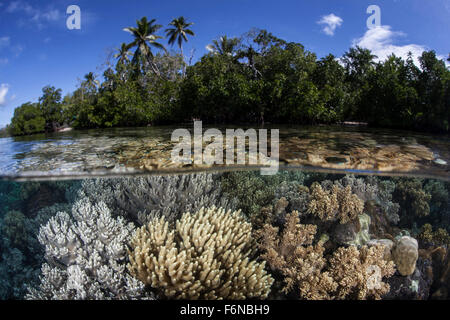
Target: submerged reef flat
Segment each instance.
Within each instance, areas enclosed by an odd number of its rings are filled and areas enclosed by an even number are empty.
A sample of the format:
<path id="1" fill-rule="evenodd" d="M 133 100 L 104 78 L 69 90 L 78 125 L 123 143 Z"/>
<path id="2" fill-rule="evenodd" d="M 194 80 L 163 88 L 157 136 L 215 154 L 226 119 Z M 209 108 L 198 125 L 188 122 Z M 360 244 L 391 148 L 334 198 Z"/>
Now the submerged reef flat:
<path id="1" fill-rule="evenodd" d="M 18 182 L 0 181 L 0 299 L 258 299 L 344 300 L 381 299 L 450 299 L 450 268 L 448 251 L 450 242 L 450 183 L 442 180 L 398 177 L 341 175 L 294 170 L 263 177 L 258 171 L 212 172 L 204 173 L 131 177 L 96 178 L 62 181 Z"/>
<path id="2" fill-rule="evenodd" d="M 205 170 L 234 170 L 249 169 L 266 166 L 259 154 L 251 154 L 248 149 L 249 142 L 246 138 L 245 164 L 237 164 L 236 158 L 230 163 L 226 164 L 226 128 L 217 128 L 223 135 L 223 164 L 194 163 L 193 138 L 190 142 L 191 146 L 190 162 L 173 162 L 170 155 L 179 141 L 171 141 L 171 135 L 176 127 L 150 127 L 148 128 L 125 128 L 118 130 L 109 129 L 66 132 L 49 136 L 44 139 L 40 136 L 33 136 L 6 141 L 5 149 L 0 151 L 0 156 L 3 160 L 0 172 L 3 176 L 13 178 L 43 178 L 56 175 L 74 178 L 90 177 L 88 175 L 114 175 L 157 173 L 186 173 Z M 279 129 L 279 165 L 281 169 L 318 169 L 348 172 L 352 170 L 356 173 L 399 174 L 448 179 L 450 160 L 450 139 L 446 136 L 437 136 L 392 130 L 379 130 L 357 127 L 324 126 L 272 127 L 268 126 L 267 149 L 271 150 L 270 130 Z M 201 154 L 210 146 L 211 140 L 202 139 Z M 235 143 L 232 151 L 236 155 L 237 148 Z"/>

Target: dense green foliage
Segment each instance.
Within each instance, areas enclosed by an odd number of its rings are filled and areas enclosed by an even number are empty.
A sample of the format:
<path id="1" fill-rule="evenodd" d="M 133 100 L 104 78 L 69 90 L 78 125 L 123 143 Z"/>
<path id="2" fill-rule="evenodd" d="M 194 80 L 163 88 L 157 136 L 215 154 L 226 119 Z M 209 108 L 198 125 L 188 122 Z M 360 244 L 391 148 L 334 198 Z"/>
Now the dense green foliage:
<path id="1" fill-rule="evenodd" d="M 162 26 L 143 18 L 137 21 L 137 26 L 125 28 L 133 38 L 129 44 L 123 43 L 114 56 L 118 60 L 114 63 L 108 63 L 100 83 L 93 73 L 88 73 L 76 91 L 61 100 L 61 91 L 51 87 L 45 87 L 38 104 L 27 103 L 16 110 L 10 130 L 15 135 L 54 130 L 64 124 L 80 128 L 94 128 L 174 123 L 199 119 L 208 123 L 262 123 L 266 122 L 302 124 L 335 123 L 345 121 L 362 121 L 374 126 L 404 128 L 433 131 L 448 132 L 450 120 L 450 71 L 433 51 L 424 52 L 419 58 L 420 66 L 415 65 L 411 56 L 406 60 L 392 55 L 384 61 L 379 61 L 369 50 L 358 47 L 351 48 L 339 59 L 331 55 L 318 59 L 314 53 L 308 51 L 299 43 L 287 42 L 264 30 L 252 30 L 239 38 L 220 37 L 207 46 L 209 52 L 193 65 L 186 63 L 181 44 L 188 41 L 187 35 L 194 36 L 189 24 L 182 16 L 171 22 L 166 32 L 169 44 L 177 43 L 181 54 L 170 52 L 159 42 L 163 37 L 156 34 Z"/>
<path id="2" fill-rule="evenodd" d="M 11 124 L 10 130 L 13 135 L 20 135 L 36 133 L 43 132 L 45 128 L 45 120 L 40 109 L 38 104 L 26 103 L 15 109 Z"/>

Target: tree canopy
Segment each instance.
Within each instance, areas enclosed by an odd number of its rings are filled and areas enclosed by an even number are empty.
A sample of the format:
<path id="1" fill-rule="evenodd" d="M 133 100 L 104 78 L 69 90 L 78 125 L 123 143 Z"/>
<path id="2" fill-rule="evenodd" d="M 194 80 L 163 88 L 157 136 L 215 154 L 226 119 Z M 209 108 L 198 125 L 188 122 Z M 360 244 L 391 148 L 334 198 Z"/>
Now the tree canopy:
<path id="1" fill-rule="evenodd" d="M 335 123 L 349 120 L 367 122 L 371 125 L 377 126 L 448 132 L 450 120 L 450 71 L 443 60 L 439 59 L 434 51 L 426 51 L 419 57 L 420 65 L 415 65 L 411 55 L 406 59 L 392 55 L 383 61 L 378 61 L 376 56 L 368 50 L 360 47 L 351 47 L 340 59 L 330 54 L 320 59 L 301 44 L 280 39 L 266 30 L 253 29 L 238 38 L 221 37 L 212 41 L 208 51 L 193 65 L 186 67 L 181 44 L 187 40 L 187 35 L 195 35 L 189 28 L 192 24 L 182 17 L 172 20 L 166 32 L 169 44 L 178 43 L 180 52 L 169 51 L 158 41 L 164 37 L 157 34 L 162 26 L 144 17 L 137 21 L 137 26 L 125 28 L 132 36 L 130 44 L 122 44 L 114 56 L 117 60 L 115 64 L 110 64 L 101 77 L 96 77 L 91 71 L 87 74 L 77 90 L 62 98 L 60 89 L 48 86 L 43 89 L 43 94 L 38 103 L 27 103 L 17 108 L 9 130 L 18 135 L 53 130 L 64 123 L 79 128 L 95 128 L 175 123 L 200 119 L 208 123 L 281 123 L 304 124 Z"/>

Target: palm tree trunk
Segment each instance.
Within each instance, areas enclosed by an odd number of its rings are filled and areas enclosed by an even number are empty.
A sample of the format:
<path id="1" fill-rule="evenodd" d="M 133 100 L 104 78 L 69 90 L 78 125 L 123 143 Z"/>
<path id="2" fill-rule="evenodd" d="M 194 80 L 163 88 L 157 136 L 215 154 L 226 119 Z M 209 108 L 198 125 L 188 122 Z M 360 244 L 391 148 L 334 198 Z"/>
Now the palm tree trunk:
<path id="1" fill-rule="evenodd" d="M 183 63 L 183 76 L 185 76 L 186 70 L 186 64 L 184 55 L 182 45 L 180 45 L 180 49 Z"/>

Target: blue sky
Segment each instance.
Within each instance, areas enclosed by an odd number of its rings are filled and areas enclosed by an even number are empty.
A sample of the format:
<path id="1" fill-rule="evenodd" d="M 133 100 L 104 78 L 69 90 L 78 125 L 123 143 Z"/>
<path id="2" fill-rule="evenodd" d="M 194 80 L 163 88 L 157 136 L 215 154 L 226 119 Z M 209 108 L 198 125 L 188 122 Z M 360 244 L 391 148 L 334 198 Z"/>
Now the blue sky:
<path id="1" fill-rule="evenodd" d="M 63 94 L 73 91 L 83 76 L 90 71 L 101 76 L 101 68 L 109 53 L 123 42 L 129 42 L 132 38 L 122 28 L 135 25 L 135 21 L 143 16 L 157 18 L 157 22 L 166 26 L 171 19 L 182 15 L 194 23 L 193 29 L 196 34 L 184 47 L 186 55 L 195 48 L 194 61 L 206 52 L 205 46 L 221 35 L 238 36 L 254 27 L 266 29 L 284 39 L 301 43 L 320 57 L 330 53 L 340 57 L 350 46 L 358 44 L 373 50 L 381 58 L 392 52 L 403 56 L 410 50 L 417 54 L 426 49 L 432 49 L 445 58 L 450 51 L 450 0 L 274 0 L 173 0 L 169 1 L 141 0 L 0 0 L 0 128 L 10 122 L 14 108 L 27 101 L 36 101 L 45 85 L 53 85 L 63 90 Z M 66 8 L 73 3 L 81 8 L 81 30 L 68 30 L 66 26 Z M 381 26 L 371 30 L 367 30 L 366 21 L 369 16 L 366 12 L 368 5 L 378 5 L 381 10 Z"/>

